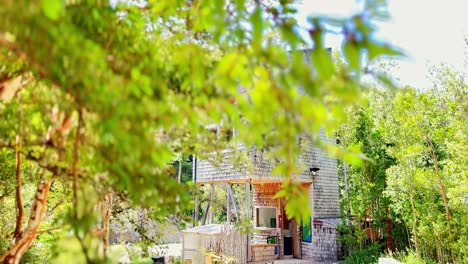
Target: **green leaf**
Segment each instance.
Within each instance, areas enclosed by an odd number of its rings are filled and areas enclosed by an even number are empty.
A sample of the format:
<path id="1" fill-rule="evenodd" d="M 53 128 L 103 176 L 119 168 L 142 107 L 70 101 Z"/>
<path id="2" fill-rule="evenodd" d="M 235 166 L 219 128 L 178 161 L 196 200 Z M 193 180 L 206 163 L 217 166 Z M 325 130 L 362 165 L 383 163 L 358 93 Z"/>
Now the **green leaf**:
<path id="1" fill-rule="evenodd" d="M 358 46 L 355 42 L 351 41 L 347 41 L 344 45 L 344 54 L 351 68 L 358 71 L 360 69 L 361 59 L 360 50 Z"/>
<path id="2" fill-rule="evenodd" d="M 60 15 L 64 7 L 62 0 L 42 0 L 41 3 L 41 7 L 44 14 L 49 18 L 53 20 L 57 20 Z"/>
<path id="3" fill-rule="evenodd" d="M 396 48 L 389 45 L 375 42 L 370 42 L 367 46 L 369 58 L 371 60 L 378 57 L 379 56 L 383 55 L 396 56 L 403 56 L 404 54 Z"/>
<path id="4" fill-rule="evenodd" d="M 261 44 L 262 37 L 263 33 L 263 28 L 262 9 L 258 7 L 254 10 L 254 11 L 250 17 L 250 20 L 252 24 L 252 42 L 255 47 L 259 47 Z"/>
<path id="5" fill-rule="evenodd" d="M 287 217 L 295 219 L 299 223 L 306 222 L 310 219 L 311 213 L 309 205 L 308 190 L 303 186 L 299 183 L 295 182 L 285 182 L 282 187 L 281 190 L 276 193 L 275 198 L 282 198 L 286 199 L 285 210 Z"/>
<path id="6" fill-rule="evenodd" d="M 331 58 L 327 51 L 327 50 L 320 48 L 318 49 L 314 49 L 311 54 L 313 63 L 317 72 L 319 79 L 328 80 L 331 78 L 334 72 L 334 66 Z"/>
<path id="7" fill-rule="evenodd" d="M 394 83 L 386 74 L 378 73 L 375 75 L 377 79 L 389 88 L 393 90 L 394 91 L 399 88 L 394 84 Z"/>

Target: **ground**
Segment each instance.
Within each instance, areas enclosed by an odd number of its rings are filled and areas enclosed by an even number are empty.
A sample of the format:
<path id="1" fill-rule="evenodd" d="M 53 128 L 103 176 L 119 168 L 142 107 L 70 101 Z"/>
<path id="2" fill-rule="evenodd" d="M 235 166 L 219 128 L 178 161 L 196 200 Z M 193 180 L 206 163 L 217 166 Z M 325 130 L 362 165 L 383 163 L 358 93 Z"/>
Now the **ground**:
<path id="1" fill-rule="evenodd" d="M 277 260 L 270 262 L 259 262 L 254 264 L 262 264 L 266 263 L 270 264 L 334 264 L 339 262 L 318 262 L 310 260 L 294 259 L 284 259 L 282 260 Z"/>

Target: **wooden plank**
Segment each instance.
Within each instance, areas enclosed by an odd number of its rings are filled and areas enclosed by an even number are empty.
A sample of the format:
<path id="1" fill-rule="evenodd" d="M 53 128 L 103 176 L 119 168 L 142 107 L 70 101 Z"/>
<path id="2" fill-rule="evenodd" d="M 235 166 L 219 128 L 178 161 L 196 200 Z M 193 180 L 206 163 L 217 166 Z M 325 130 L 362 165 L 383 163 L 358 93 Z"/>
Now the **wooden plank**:
<path id="1" fill-rule="evenodd" d="M 197 184 L 200 185 L 207 184 L 211 184 L 220 185 L 228 183 L 237 184 L 239 184 L 249 182 L 249 179 L 226 179 L 222 180 L 211 180 L 197 181 L 196 185 Z"/>
<path id="2" fill-rule="evenodd" d="M 284 182 L 285 178 L 281 178 L 281 176 L 278 180 L 270 179 L 257 179 L 253 178 L 249 181 L 253 184 L 263 184 L 274 183 L 278 183 L 280 184 Z M 295 182 L 306 183 L 312 183 L 312 180 L 306 179 L 294 179 Z"/>
<path id="3" fill-rule="evenodd" d="M 274 247 L 280 245 L 277 243 L 275 244 L 255 244 L 250 247 L 252 247 L 256 248 L 257 247 Z"/>
<path id="4" fill-rule="evenodd" d="M 278 183 L 282 183 L 285 179 L 280 177 L 277 179 L 262 179 L 254 178 L 234 179 L 212 180 L 197 180 L 196 184 L 200 185 L 207 184 L 213 184 L 220 185 L 228 183 L 235 184 L 252 183 L 257 184 Z M 296 182 L 311 184 L 313 180 L 309 179 L 295 179 Z"/>

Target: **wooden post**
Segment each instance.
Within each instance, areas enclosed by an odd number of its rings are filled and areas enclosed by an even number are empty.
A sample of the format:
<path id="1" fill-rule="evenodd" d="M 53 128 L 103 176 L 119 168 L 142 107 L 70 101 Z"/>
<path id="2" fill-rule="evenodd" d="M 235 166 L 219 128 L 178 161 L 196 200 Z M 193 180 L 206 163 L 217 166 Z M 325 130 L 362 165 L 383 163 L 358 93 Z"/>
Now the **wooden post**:
<path id="1" fill-rule="evenodd" d="M 245 215 L 247 218 L 252 219 L 251 212 L 251 206 L 250 195 L 251 185 L 249 181 L 245 186 L 245 211 L 246 209 Z M 246 254 L 247 260 L 248 262 L 251 261 L 251 249 L 250 245 L 251 243 L 250 238 L 250 234 L 246 234 L 246 244 L 247 249 Z"/>
<path id="2" fill-rule="evenodd" d="M 195 186 L 194 191 L 194 199 L 195 199 L 194 203 L 194 207 L 193 222 L 193 226 L 194 228 L 197 224 L 198 226 L 198 220 L 199 216 L 198 215 L 199 205 L 197 191 Z"/>
<path id="3" fill-rule="evenodd" d="M 198 199 L 197 180 L 197 158 L 194 154 L 192 157 L 192 176 L 194 185 L 193 189 L 194 201 L 193 223 L 193 227 L 195 227 L 198 223 L 199 217 L 198 213 L 199 205 Z"/>
<path id="4" fill-rule="evenodd" d="M 110 224 L 112 213 L 112 192 L 108 192 L 103 198 L 101 202 L 102 225 L 102 229 L 104 234 L 102 239 L 103 243 L 103 254 L 106 258 L 108 256 L 109 246 L 109 242 Z"/>
<path id="5" fill-rule="evenodd" d="M 343 162 L 343 172 L 345 184 L 345 188 L 346 198 L 347 208 L 346 217 L 347 223 L 345 224 L 349 225 L 350 218 L 351 212 L 350 208 L 349 191 L 349 183 L 347 173 L 347 166 L 346 162 Z"/>
<path id="6" fill-rule="evenodd" d="M 231 202 L 230 187 L 231 187 L 229 183 L 227 184 L 226 185 L 226 202 L 227 210 L 226 217 L 226 221 L 229 225 L 231 222 Z"/>
<path id="7" fill-rule="evenodd" d="M 210 184 L 210 204 L 211 204 L 210 208 L 209 212 L 210 210 L 210 219 L 209 223 L 212 224 L 214 224 L 214 208 L 213 204 L 215 188 L 213 184 Z"/>
<path id="8" fill-rule="evenodd" d="M 230 197 L 230 198 L 232 205 L 232 211 L 234 215 L 235 215 L 237 220 L 239 220 L 239 217 L 238 210 L 235 198 L 234 193 L 232 189 L 232 184 L 229 184 L 228 187 L 228 194 Z"/>
<path id="9" fill-rule="evenodd" d="M 182 233 L 182 239 L 181 243 L 182 241 L 181 245 L 182 243 L 181 259 L 182 262 L 185 263 L 184 259 L 185 255 L 184 253 L 185 251 L 185 234 L 184 232 L 180 232 Z"/>
<path id="10" fill-rule="evenodd" d="M 202 221 L 202 225 L 205 225 L 206 223 L 207 218 L 210 211 L 210 203 L 211 203 L 209 200 L 208 202 L 205 209 Z"/>

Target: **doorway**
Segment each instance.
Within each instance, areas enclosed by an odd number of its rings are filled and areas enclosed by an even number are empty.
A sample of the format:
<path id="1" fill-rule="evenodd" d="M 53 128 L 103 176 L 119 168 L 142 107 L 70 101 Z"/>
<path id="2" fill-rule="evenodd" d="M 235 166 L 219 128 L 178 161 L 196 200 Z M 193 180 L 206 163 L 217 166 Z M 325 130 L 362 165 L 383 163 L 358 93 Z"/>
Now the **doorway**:
<path id="1" fill-rule="evenodd" d="M 284 209 L 282 212 L 285 220 L 282 227 L 284 236 L 283 237 L 283 246 L 284 250 L 283 254 L 285 258 L 298 258 L 298 259 L 302 258 L 301 246 L 300 237 L 301 239 L 300 229 L 300 225 L 296 223 L 296 221 L 292 219 L 287 219 Z"/>

